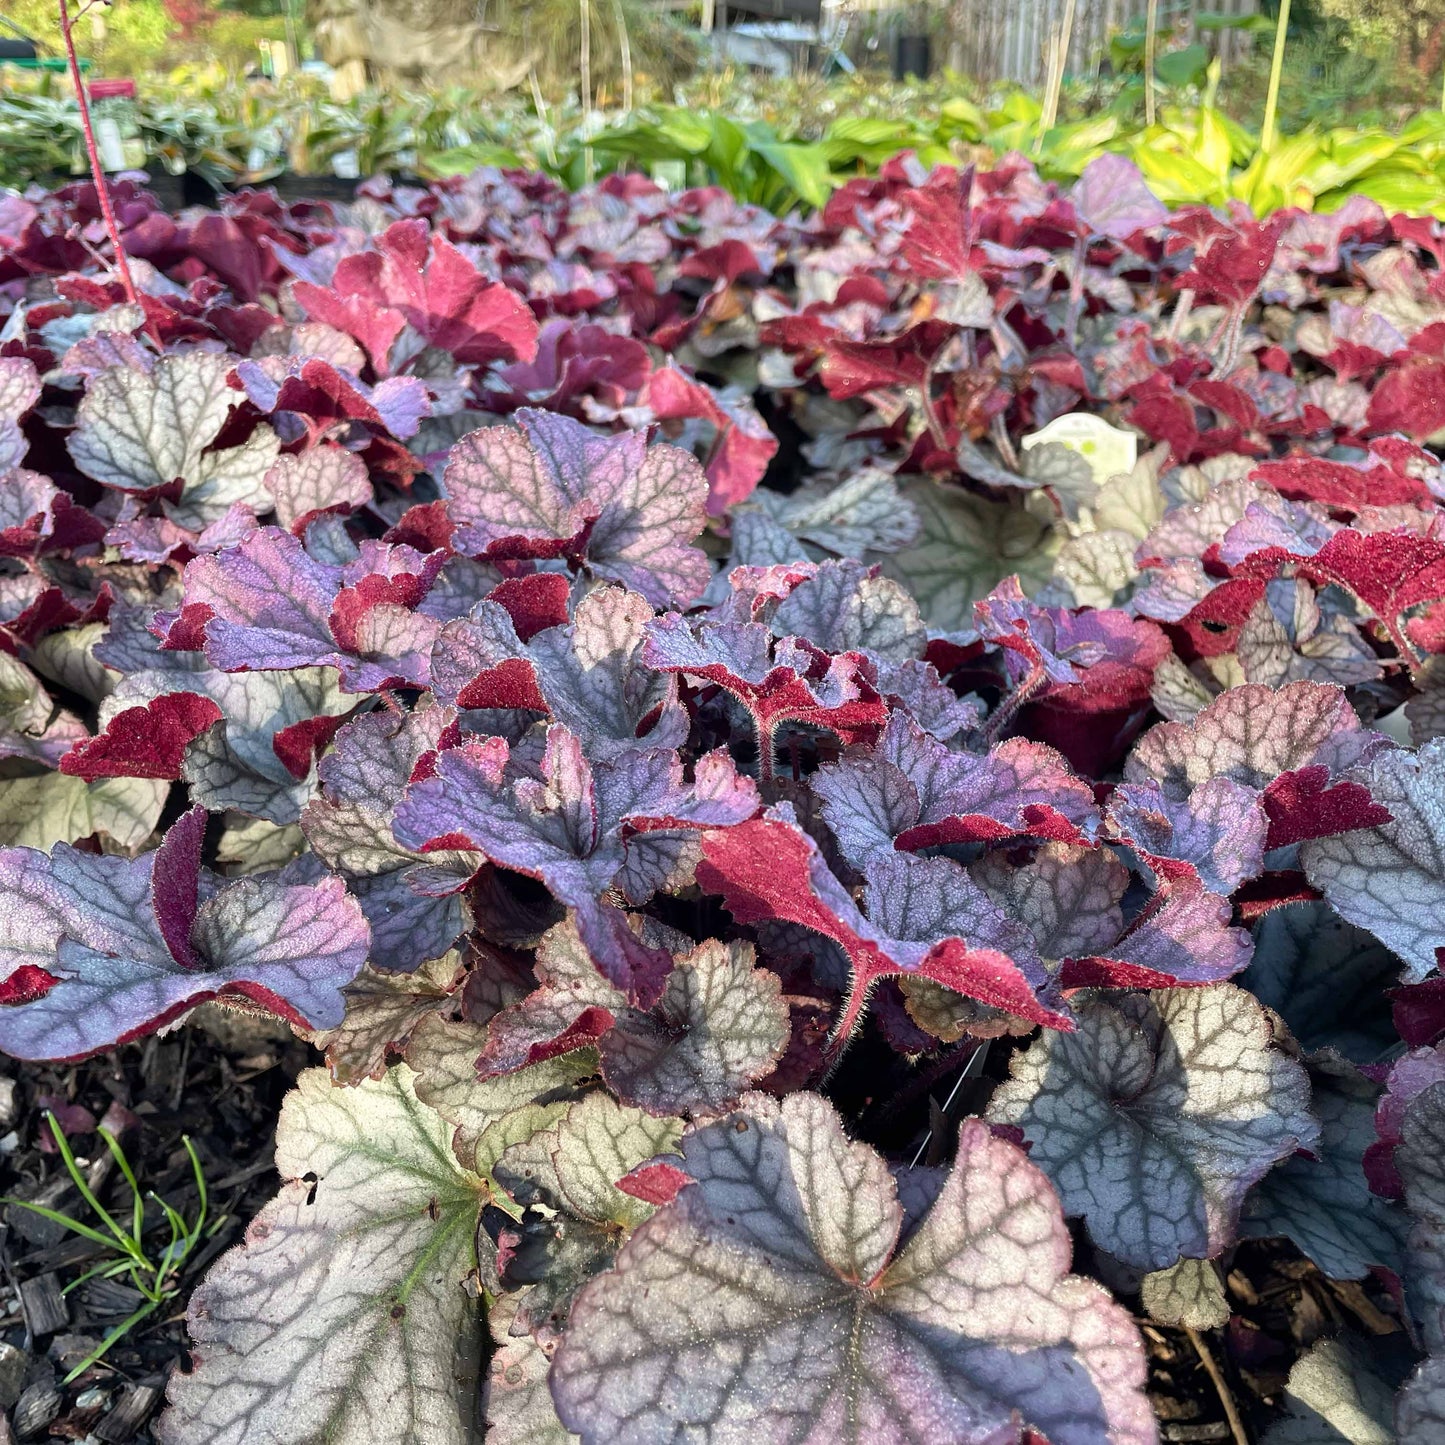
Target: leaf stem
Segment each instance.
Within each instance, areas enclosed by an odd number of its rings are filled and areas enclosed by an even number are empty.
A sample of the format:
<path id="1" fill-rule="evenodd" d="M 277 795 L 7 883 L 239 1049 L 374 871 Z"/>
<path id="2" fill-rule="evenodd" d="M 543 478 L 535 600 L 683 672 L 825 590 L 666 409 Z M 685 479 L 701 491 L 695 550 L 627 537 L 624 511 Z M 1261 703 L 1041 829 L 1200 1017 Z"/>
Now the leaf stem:
<path id="1" fill-rule="evenodd" d="M 998 743 L 1019 712 L 1043 686 L 1048 678 L 1041 666 L 1036 666 L 1024 677 L 1016 688 L 1004 698 L 984 726 L 981 740 L 986 748 Z"/>
<path id="2" fill-rule="evenodd" d="M 1276 138 L 1276 121 L 1283 60 L 1290 14 L 1291 0 L 1280 0 L 1263 123 L 1261 132 L 1260 153 L 1268 157 Z"/>
<path id="3" fill-rule="evenodd" d="M 81 72 L 73 36 L 72 21 L 66 0 L 58 0 L 59 21 L 71 77 L 76 94 L 89 163 L 105 227 L 113 248 L 113 267 L 119 277 L 128 302 L 140 309 L 149 329 L 149 322 L 139 297 L 121 240 L 118 226 L 94 133 L 85 83 Z"/>

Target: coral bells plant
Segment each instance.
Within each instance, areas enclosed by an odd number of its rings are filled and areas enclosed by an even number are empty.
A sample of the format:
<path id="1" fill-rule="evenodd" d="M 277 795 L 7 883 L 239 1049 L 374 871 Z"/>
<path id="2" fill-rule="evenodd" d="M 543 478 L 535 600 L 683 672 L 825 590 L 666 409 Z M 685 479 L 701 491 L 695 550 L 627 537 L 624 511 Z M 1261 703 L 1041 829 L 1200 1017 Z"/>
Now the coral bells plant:
<path id="1" fill-rule="evenodd" d="M 991 173 L 923 172 L 903 156 L 804 220 L 620 176 L 571 196 L 540 177 L 489 170 L 424 189 L 369 182 L 346 208 L 249 192 L 173 218 L 127 179 L 110 196 L 121 280 L 102 262 L 96 187 L 0 197 L 0 1041 L 19 1060 L 74 1060 L 176 1024 L 204 1000 L 282 1019 L 320 1052 L 282 1107 L 275 1148 L 282 1189 L 191 1297 L 191 1367 L 174 1373 L 158 1438 L 179 1445 L 705 1441 L 1144 1445 L 1159 1438 L 1136 1314 L 1197 1334 L 1229 1320 L 1225 1280 L 1241 1240 L 1274 1239 L 1336 1280 L 1368 1282 L 1400 1350 L 1328 1338 L 1296 1364 L 1287 1407 L 1306 1420 L 1352 1391 L 1382 1439 L 1430 1440 L 1445 1422 L 1445 663 L 1445 481 L 1431 444 L 1445 426 L 1445 231 L 1357 199 L 1330 216 L 1165 211 L 1125 161 L 1100 159 L 1065 193 L 1013 157 Z M 1138 446 L 1122 470 L 1035 432 L 1075 412 L 1105 418 Z"/>

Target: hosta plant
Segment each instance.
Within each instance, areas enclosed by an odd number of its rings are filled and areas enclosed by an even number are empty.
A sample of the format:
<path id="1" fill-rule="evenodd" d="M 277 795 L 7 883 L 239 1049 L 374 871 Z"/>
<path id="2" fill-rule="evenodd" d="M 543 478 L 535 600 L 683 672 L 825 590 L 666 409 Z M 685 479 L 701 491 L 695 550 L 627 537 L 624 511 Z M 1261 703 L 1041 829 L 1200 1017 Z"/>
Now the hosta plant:
<path id="1" fill-rule="evenodd" d="M 1225 1327 L 1240 1241 L 1266 1239 L 1363 1292 L 1402 1348 L 1326 1339 L 1295 1365 L 1289 1409 L 1339 1397 L 1341 1370 L 1385 1429 L 1422 1439 L 1442 1414 L 1445 854 L 1445 482 L 1431 444 L 1445 426 L 1445 233 L 1361 202 L 1326 217 L 1165 209 L 1128 164 L 1107 158 L 1062 192 L 1017 158 L 978 175 L 895 160 L 801 224 L 702 190 L 670 196 L 634 176 L 569 195 L 542 177 L 488 171 L 425 189 L 373 184 L 345 210 L 254 193 L 171 218 L 127 180 L 113 189 L 137 299 L 110 274 L 88 185 L 0 201 L 0 1048 L 22 1060 L 76 1059 L 180 1023 L 205 1000 L 282 1020 L 319 1051 L 280 1111 L 277 1194 L 190 1300 L 191 1363 L 172 1376 L 159 1438 L 178 1444 L 710 1441 L 1144 1445 L 1158 1436 L 1136 1313 L 1185 1332 Z M 1137 448 L 1120 468 L 1033 433 L 1076 412 L 1105 418 Z M 967 1070 L 970 1117 L 941 1102 Z"/>

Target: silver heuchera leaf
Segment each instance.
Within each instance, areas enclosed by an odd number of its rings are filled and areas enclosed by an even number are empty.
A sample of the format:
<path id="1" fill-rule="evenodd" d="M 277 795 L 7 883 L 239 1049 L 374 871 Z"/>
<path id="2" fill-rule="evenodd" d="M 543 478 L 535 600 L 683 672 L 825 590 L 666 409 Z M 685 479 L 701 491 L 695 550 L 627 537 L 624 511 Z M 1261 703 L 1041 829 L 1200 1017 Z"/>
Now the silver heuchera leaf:
<path id="1" fill-rule="evenodd" d="M 333 1080 L 340 1085 L 355 1085 L 367 1078 L 380 1079 L 385 1072 L 388 1052 L 401 1050 L 425 1019 L 448 1009 L 453 1003 L 453 991 L 460 982 L 461 957 L 455 952 L 423 965 L 414 973 L 398 977 L 367 967 L 342 991 L 346 1010 L 344 1021 L 334 1029 L 310 1035 L 310 1041 L 324 1051 Z"/>
<path id="2" fill-rule="evenodd" d="M 492 1165 L 493 1176 L 520 1208 L 519 1226 L 509 1238 L 500 1278 L 504 1286 L 531 1285 L 518 1304 L 517 1325 L 535 1332 L 544 1343 L 554 1343 L 567 1317 L 577 1287 L 610 1265 L 625 1233 L 651 1216 L 655 1204 L 617 1185 L 636 1169 L 661 1154 L 675 1155 L 682 1126 L 680 1120 L 656 1118 L 616 1102 L 603 1091 L 595 1091 L 543 1118 L 535 1106 L 524 1107 L 498 1121 L 491 1134 L 515 1127 L 516 1142 L 503 1149 Z M 669 1168 L 664 1160 L 652 1167 Z"/>
<path id="3" fill-rule="evenodd" d="M 1258 602 L 1239 633 L 1236 650 L 1246 681 L 1276 687 L 1301 679 L 1346 685 L 1370 681 L 1380 675 L 1381 665 L 1353 619 L 1334 607 L 1323 608 L 1307 581 L 1299 578 L 1269 582 L 1265 597 Z"/>
<path id="4" fill-rule="evenodd" d="M 1275 1425 L 1265 1436 L 1262 1445 L 1396 1445 L 1391 1423 L 1393 1414 L 1392 1391 L 1370 1365 L 1361 1341 L 1345 1337 L 1320 1341 L 1292 1367 L 1286 1389 L 1286 1401 L 1292 1417 Z"/>
<path id="5" fill-rule="evenodd" d="M 842 556 L 862 557 L 866 553 L 892 553 L 914 542 L 921 527 L 915 507 L 899 493 L 897 482 L 890 473 L 871 466 L 863 468 L 833 486 L 805 485 L 786 495 L 763 487 L 752 494 L 745 505 L 732 511 L 734 528 L 747 517 L 763 514 L 774 529 L 787 535 L 786 556 L 736 556 L 738 562 L 802 560 L 807 554 L 804 544 Z"/>
<path id="6" fill-rule="evenodd" d="M 1319 1141 L 1310 1154 L 1299 1153 L 1279 1164 L 1248 1194 L 1241 1217 L 1241 1234 L 1247 1237 L 1288 1237 L 1332 1279 L 1361 1279 L 1377 1264 L 1403 1275 L 1408 1219 L 1398 1207 L 1372 1193 L 1363 1170 L 1363 1155 L 1376 1138 L 1375 1105 L 1381 1089 L 1343 1061 L 1324 1053 L 1312 1062 L 1312 1107 L 1322 1123 Z"/>
<path id="7" fill-rule="evenodd" d="M 1078 1008 L 1078 1030 L 1069 1034 L 1047 1031 L 1012 1063 L 1012 1077 L 997 1090 L 987 1112 L 992 1120 L 1019 1126 L 1033 1145 L 1030 1158 L 1053 1180 L 1067 1214 L 1083 1216 L 1094 1242 L 1130 1265 L 1161 1269 L 1183 1257 L 1210 1258 L 1231 1243 L 1244 1194 L 1278 1161 L 1318 1141 L 1319 1127 L 1308 1111 L 1309 1087 L 1304 1068 L 1272 1047 L 1268 1015 L 1249 994 L 1230 984 L 1206 987 L 1087 998 Z"/>
<path id="8" fill-rule="evenodd" d="M 1395 1420 L 1397 1437 L 1401 1441 L 1422 1441 L 1445 1437 L 1445 1356 L 1426 1360 L 1397 1397 Z"/>
<path id="9" fill-rule="evenodd" d="M 494 1347 L 481 1397 L 485 1414 L 487 1445 L 564 1445 L 577 1439 L 558 1421 L 548 1385 L 549 1356 L 537 1339 L 524 1330 L 516 1334 L 510 1332 L 517 1310 L 516 1295 L 504 1295 L 487 1312 Z"/>
<path id="10" fill-rule="evenodd" d="M 1146 1274 L 1141 1285 L 1141 1301 L 1152 1318 L 1162 1324 L 1200 1329 L 1215 1329 L 1227 1323 L 1231 1313 L 1218 1268 L 1213 1261 L 1184 1258 L 1167 1269 Z"/>
<path id="11" fill-rule="evenodd" d="M 677 960 L 656 1007 L 649 1013 L 628 1009 L 600 1045 L 604 1078 L 619 1096 L 653 1114 L 711 1115 L 733 1103 L 743 1089 L 765 1075 L 776 1063 L 789 1039 L 789 1018 L 777 974 L 755 967 L 751 944 L 709 939 Z"/>
<path id="12" fill-rule="evenodd" d="M 104 835 L 128 853 L 141 848 L 153 833 L 164 807 L 170 784 L 161 780 L 137 778 L 111 778 L 89 783 L 78 777 L 46 772 L 41 776 L 0 781 L 0 845 L 47 850 L 59 843 L 72 843 L 95 834 Z"/>
<path id="13" fill-rule="evenodd" d="M 775 636 L 799 635 L 827 652 L 865 651 L 887 661 L 899 662 L 920 657 L 927 642 L 927 632 L 916 602 L 901 584 L 852 559 L 822 564 L 813 577 L 803 580 L 780 604 L 769 625 Z"/>
<path id="14" fill-rule="evenodd" d="M 900 1249 L 903 1213 L 892 1175 L 877 1153 L 846 1138 L 838 1114 L 818 1095 L 793 1094 L 780 1103 L 750 1094 L 742 1111 L 695 1131 L 684 1140 L 685 1170 L 695 1182 L 636 1231 L 609 1272 L 586 1285 L 572 1306 L 571 1324 L 552 1366 L 552 1389 L 559 1416 L 588 1445 L 609 1445 L 623 1438 L 785 1441 L 800 1445 L 995 1445 L 1016 1440 L 1026 1420 L 1056 1445 L 1145 1445 L 1158 1437 L 1142 1388 L 1143 1355 L 1128 1316 L 1095 1285 L 1068 1274 L 1070 1243 L 1047 1182 L 1021 1152 L 972 1120 L 962 1127 L 956 1165 L 926 1217 Z"/>
<path id="15" fill-rule="evenodd" d="M 572 1101 L 578 1081 L 596 1073 L 596 1053 L 580 1050 L 510 1074 L 483 1081 L 478 1080 L 477 1061 L 486 1039 L 483 1028 L 431 1014 L 420 1022 L 406 1046 L 406 1062 L 415 1072 L 414 1087 L 419 1099 L 439 1113 L 452 1127 L 450 1146 L 464 1168 L 484 1177 L 495 1161 L 517 1139 L 506 1123 L 510 1115 L 544 1101 L 548 1106 L 560 1100 Z M 528 1129 L 521 1137 L 529 1137 L 536 1130 Z"/>
<path id="16" fill-rule="evenodd" d="M 1436 968 L 1436 949 L 1445 944 L 1445 739 L 1434 739 L 1415 753 L 1403 750 L 1379 753 L 1349 776 L 1367 787 L 1374 801 L 1390 811 L 1392 822 L 1310 841 L 1301 846 L 1301 859 L 1310 882 L 1322 891 L 1330 904 L 1349 921 L 1367 930 L 1407 962 L 1409 981 L 1417 981 Z"/>
<path id="17" fill-rule="evenodd" d="M 1331 1048 L 1358 1064 L 1374 1063 L 1398 1041 L 1385 991 L 1399 978 L 1400 964 L 1393 954 L 1366 932 L 1341 919 L 1326 903 L 1314 901 L 1273 908 L 1254 927 L 1255 951 L 1249 967 L 1240 980 L 1264 1005 L 1280 1014 L 1305 1052 Z"/>
<path id="18" fill-rule="evenodd" d="M 1405 1201 L 1413 1214 L 1439 1228 L 1445 1228 L 1445 1083 L 1436 1082 L 1420 1093 L 1407 1106 L 1400 1127 L 1400 1143 L 1394 1155 L 1404 1188 Z"/>
<path id="19" fill-rule="evenodd" d="M 273 499 L 277 522 L 291 532 L 318 515 L 333 511 L 345 514 L 370 503 L 373 495 L 365 464 L 360 458 L 334 444 L 323 444 L 303 452 L 281 454 L 268 472 L 263 482 Z"/>
<path id="20" fill-rule="evenodd" d="M 284 1188 L 250 1225 L 244 1244 L 224 1255 L 192 1297 L 189 1318 L 194 1368 L 172 1376 L 169 1409 L 157 1427 L 161 1445 L 315 1445 L 471 1445 L 480 1347 L 477 1301 L 462 1285 L 475 1263 L 474 1237 L 482 1198 L 480 1181 L 460 1169 L 450 1155 L 446 1122 L 416 1098 L 409 1069 L 399 1065 L 379 1080 L 337 1090 L 322 1069 L 305 1072 L 283 1105 L 277 1132 L 277 1166 Z"/>
<path id="21" fill-rule="evenodd" d="M 904 496 L 915 508 L 921 520 L 920 540 L 884 562 L 885 571 L 905 584 L 917 601 L 929 626 L 940 631 L 967 628 L 973 624 L 973 605 L 1009 574 L 1016 573 L 1026 585 L 1038 585 L 1047 579 L 1058 544 L 1057 535 L 1018 504 L 994 502 L 924 478 L 905 489 Z"/>
<path id="22" fill-rule="evenodd" d="M 577 604 L 572 622 L 543 630 L 523 644 L 512 619 L 497 601 L 484 600 L 443 629 L 432 652 L 432 688 L 440 699 L 465 707 L 509 705 L 545 709 L 580 739 L 589 756 L 599 761 L 640 745 L 678 747 L 685 742 L 691 722 L 678 701 L 676 677 L 647 668 L 639 656 L 646 624 L 654 618 L 654 607 L 640 594 L 612 585 L 591 591 Z"/>
<path id="23" fill-rule="evenodd" d="M 1209 778 L 1226 777 L 1253 789 L 1262 790 L 1283 772 L 1321 765 L 1335 774 L 1389 746 L 1385 738 L 1362 727 L 1345 694 L 1335 687 L 1303 680 L 1276 690 L 1260 685 L 1239 686 L 1226 691 L 1188 723 L 1165 722 L 1150 730 L 1134 749 L 1124 768 L 1128 782 L 1158 781 L 1170 796 L 1183 798 Z"/>
<path id="24" fill-rule="evenodd" d="M 256 510 L 267 510 L 271 501 L 262 481 L 277 457 L 280 441 L 270 427 L 258 426 L 241 446 L 207 451 L 222 430 L 233 407 L 244 399 L 226 381 L 234 361 L 223 354 L 193 351 L 160 358 L 149 372 L 118 366 L 92 376 L 78 411 L 77 424 L 67 443 L 78 468 L 93 479 L 124 491 L 147 492 L 181 482 L 180 502 L 165 502 L 166 513 L 178 524 L 196 531 L 221 518 L 237 501 Z"/>
<path id="25" fill-rule="evenodd" d="M 232 809 L 279 824 L 294 824 L 315 787 L 315 771 L 308 756 L 299 776 L 278 754 L 277 739 L 288 729 L 344 714 L 354 706 L 356 698 L 340 692 L 334 668 L 305 668 L 276 672 L 224 672 L 211 668 L 157 666 L 125 677 L 101 705 L 98 719 L 103 728 L 120 713 L 169 694 L 184 692 L 211 699 L 221 709 L 222 719 L 186 745 L 181 774 L 191 787 L 193 800 L 216 812 Z M 157 662 L 176 655 L 160 653 Z"/>
<path id="26" fill-rule="evenodd" d="M 663 941 L 662 946 L 679 949 L 656 1003 L 649 1009 L 637 1008 L 599 972 L 579 932 L 576 918 L 570 918 L 550 929 L 537 950 L 535 969 L 539 987 L 489 1020 L 487 1045 L 477 1065 L 484 1079 L 597 1044 L 604 1078 L 621 1100 L 656 1115 L 713 1115 L 734 1103 L 742 1091 L 773 1068 L 789 1038 L 789 1012 L 782 1000 L 780 979 L 771 970 L 755 968 L 752 945 L 709 940 L 694 946 L 689 938 Z"/>
<path id="27" fill-rule="evenodd" d="M 681 1134 L 681 1122 L 674 1118 L 657 1118 L 613 1100 L 605 1091 L 592 1091 L 570 1106 L 550 1129 L 504 1151 L 493 1170 L 496 1179 L 521 1202 L 530 1202 L 536 1190 L 552 1205 L 591 1223 L 630 1229 L 654 1212 L 651 1204 L 618 1188 L 617 1183 L 639 1165 L 661 1154 L 674 1154 Z"/>
<path id="28" fill-rule="evenodd" d="M 70 747 L 90 736 L 79 718 L 56 704 L 31 670 L 8 653 L 0 653 L 0 759 L 22 758 L 54 768 Z"/>
<path id="29" fill-rule="evenodd" d="M 639 594 L 610 586 L 590 592 L 577 606 L 571 625 L 544 631 L 533 639 L 532 650 L 539 664 L 539 688 L 554 718 L 577 734 L 593 757 L 604 758 L 644 738 L 648 746 L 680 747 L 685 742 L 690 721 L 677 699 L 677 681 L 674 675 L 657 673 L 640 662 L 645 625 L 654 617 L 652 605 Z"/>

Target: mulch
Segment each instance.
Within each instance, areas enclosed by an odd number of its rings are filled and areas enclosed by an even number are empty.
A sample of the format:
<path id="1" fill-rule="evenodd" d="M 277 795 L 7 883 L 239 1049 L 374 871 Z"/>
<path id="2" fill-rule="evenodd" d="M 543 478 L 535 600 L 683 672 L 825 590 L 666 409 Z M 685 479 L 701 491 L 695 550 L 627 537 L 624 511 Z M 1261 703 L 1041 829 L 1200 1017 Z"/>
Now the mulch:
<path id="1" fill-rule="evenodd" d="M 191 1257 L 180 1298 L 137 1325 L 71 1385 L 60 1382 L 141 1300 L 124 1282 L 97 1280 L 61 1297 L 60 1289 L 102 1258 L 99 1247 L 26 1210 L 10 1208 L 0 1229 L 0 1445 L 11 1439 L 98 1441 L 108 1445 L 152 1441 L 149 1425 L 162 1402 L 167 1375 L 186 1352 L 185 1295 L 220 1253 L 240 1241 L 247 1222 L 278 1187 L 272 1155 L 279 1104 L 300 1070 L 318 1059 L 314 1050 L 274 1025 L 207 1007 L 178 1031 L 73 1065 L 20 1065 L 8 1060 L 12 1082 L 0 1082 L 0 1192 L 44 1204 L 92 1226 L 97 1223 L 70 1179 L 45 1125 L 45 1109 L 52 1109 L 103 1204 L 127 1222 L 132 1195 L 94 1130 L 102 1122 L 118 1136 L 143 1190 L 152 1190 L 191 1221 L 200 1201 L 182 1136 L 190 1136 L 208 1184 L 211 1232 Z"/>

